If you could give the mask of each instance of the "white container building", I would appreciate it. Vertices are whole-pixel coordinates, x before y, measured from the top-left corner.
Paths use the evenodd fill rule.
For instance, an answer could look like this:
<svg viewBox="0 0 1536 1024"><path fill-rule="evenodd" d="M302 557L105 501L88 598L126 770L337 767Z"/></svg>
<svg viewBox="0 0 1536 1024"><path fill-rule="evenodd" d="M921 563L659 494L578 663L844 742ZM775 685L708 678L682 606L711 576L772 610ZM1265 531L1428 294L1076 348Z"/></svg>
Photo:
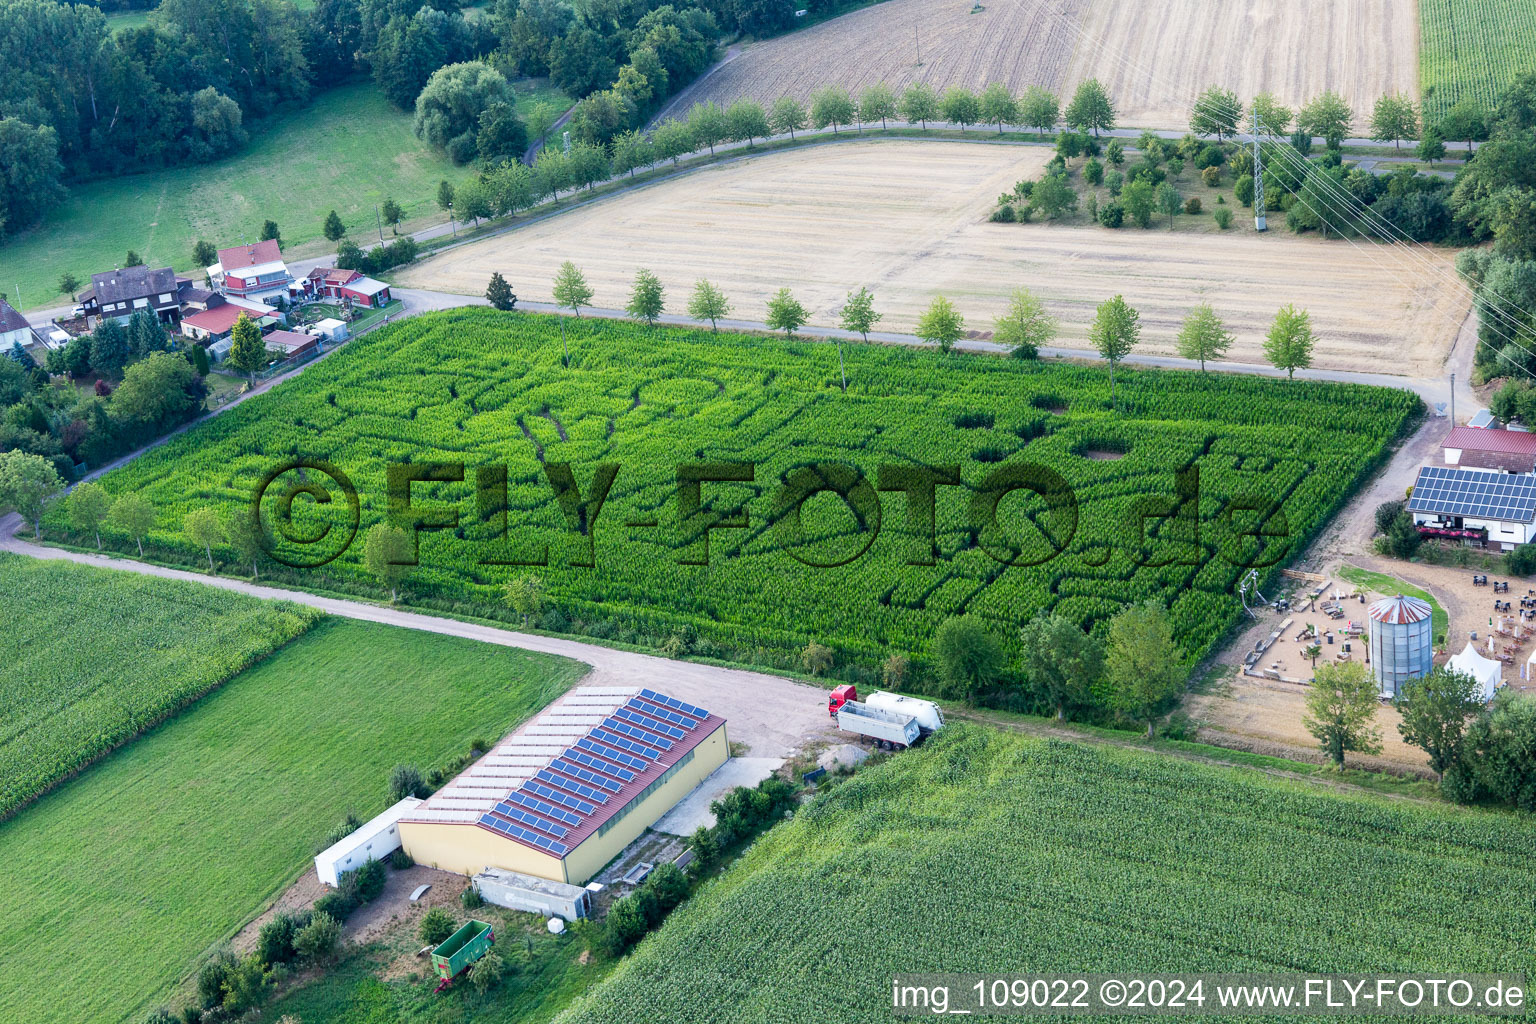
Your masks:
<svg viewBox="0 0 1536 1024"><path fill-rule="evenodd" d="M315 857L316 872L321 882L334 887L338 885L340 876L361 866L369 860L382 860L401 846L398 824L401 818L418 808L424 801L408 796L363 825Z"/></svg>

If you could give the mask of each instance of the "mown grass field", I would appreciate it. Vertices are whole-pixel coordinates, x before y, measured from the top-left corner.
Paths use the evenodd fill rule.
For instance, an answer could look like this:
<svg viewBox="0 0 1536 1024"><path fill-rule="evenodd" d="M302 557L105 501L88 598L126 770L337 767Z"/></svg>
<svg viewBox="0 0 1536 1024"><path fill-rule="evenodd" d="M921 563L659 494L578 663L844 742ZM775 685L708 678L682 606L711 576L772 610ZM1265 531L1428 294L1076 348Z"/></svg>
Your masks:
<svg viewBox="0 0 1536 1024"><path fill-rule="evenodd" d="M647 1020L818 1022L889 1021L892 975L927 972L1042 974L1074 972L1530 972L1536 965L1528 940L1536 920L1529 892L1536 827L1527 818L1332 793L1311 785L1134 751L1030 738L954 725L929 746L902 754L842 784L763 838L736 866L704 888L593 992L559 1019L564 1024L601 1024Z"/></svg>
<svg viewBox="0 0 1536 1024"><path fill-rule="evenodd" d="M1491 107L1516 77L1536 69L1536 0L1419 0L1420 42L1419 67L1421 92L1427 118L1439 117L1464 95L1473 95Z"/></svg>
<svg viewBox="0 0 1536 1024"><path fill-rule="evenodd" d="M610 320L566 320L572 366L564 369L558 319L466 308L412 319L366 336L294 380L153 450L103 480L109 491L139 490L160 510L151 544L191 561L196 553L179 534L183 515L199 505L246 508L262 476L299 455L331 460L360 492L360 539L322 570L285 576L317 587L335 579L366 587L361 537L385 515L388 464L463 461L462 482L413 485L412 502L459 517L453 527L421 534L420 565L403 583L409 595L504 609L500 583L529 571L545 579L552 604L571 619L607 619L654 638L689 629L735 652L797 652L811 639L834 645L841 655L878 665L892 648L920 656L943 618L972 612L1008 637L1039 608L1053 608L1087 626L1101 625L1128 604L1154 597L1169 603L1178 637L1192 655L1208 648L1240 610L1233 588L1246 563L1278 561L1338 508L1420 403L1407 391L1187 372L1119 371L1118 412L1111 409L1109 374L1100 368L855 344L844 346L849 391L842 393L834 345L658 328ZM603 507L562 513L547 473L563 462L587 499L600 464L618 465ZM698 512L684 510L679 464L745 462L751 480L700 484ZM914 467L953 467L953 485L935 485L932 514L894 489ZM1199 467L1199 491L1176 499L1176 470ZM498 482L479 490L477 473L497 466L506 468L506 517ZM343 512L346 502L320 505L297 502L299 520ZM286 558L308 560L332 549L279 545ZM741 507L746 526L703 529ZM1137 513L1148 513L1145 542L1126 525ZM294 526L313 537L318 521ZM1157 519L1177 507L1185 519Z"/></svg>
<svg viewBox="0 0 1536 1024"><path fill-rule="evenodd" d="M439 180L463 181L471 169L458 167L412 134L412 115L392 107L369 82L324 92L305 108L253 125L248 145L232 157L210 164L169 169L74 186L65 202L41 226L0 246L6 293L19 288L22 309L66 303L56 284L66 269L88 282L91 274L119 266L130 248L151 264L192 271L191 244L200 237L222 247L257 238L265 218L277 220L288 257L315 255L330 248L321 229L328 210L336 209L358 243L377 238L374 206L390 195L405 209L405 220L421 226L438 215L434 196Z"/></svg>
<svg viewBox="0 0 1536 1024"><path fill-rule="evenodd" d="M17 613L0 636L0 813L2 819L49 786L207 693L305 631L322 616L313 609L291 604L278 604L182 582L41 561L0 553L0 593Z"/></svg>
<svg viewBox="0 0 1536 1024"><path fill-rule="evenodd" d="M211 695L183 715L110 756L0 827L0 861L11 866L0 922L0 1020L33 1022L136 1021L167 995L203 951L226 938L304 868L319 838L351 809L366 818L385 807L389 769L402 762L429 767L463 751L474 738L501 735L564 691L584 670L571 661L381 625L329 620ZM32 954L51 939L68 948L41 968Z"/></svg>
<svg viewBox="0 0 1536 1024"><path fill-rule="evenodd" d="M1338 575L1359 587L1367 588L1383 595L1400 594L1425 600L1432 608L1432 628L1436 636L1444 635L1448 628L1448 615L1431 593L1392 576L1352 566L1343 566L1338 571Z"/></svg>

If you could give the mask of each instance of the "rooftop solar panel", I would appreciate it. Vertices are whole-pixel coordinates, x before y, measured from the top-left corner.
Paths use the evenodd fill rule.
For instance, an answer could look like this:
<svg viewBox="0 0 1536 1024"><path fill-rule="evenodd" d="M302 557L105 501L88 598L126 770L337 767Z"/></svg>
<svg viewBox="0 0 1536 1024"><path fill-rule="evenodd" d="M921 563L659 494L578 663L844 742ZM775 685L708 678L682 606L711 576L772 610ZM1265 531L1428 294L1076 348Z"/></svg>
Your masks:
<svg viewBox="0 0 1536 1024"><path fill-rule="evenodd" d="M594 729L592 736L584 738L578 742L578 746L592 754L619 765L625 765L637 771L645 771L650 762L623 752L623 747L606 738L602 729ZM616 767L612 768L602 767L602 770L617 774L627 782L633 780L634 774ZM602 740L604 744L612 744L607 746L600 744L594 740Z"/></svg>
<svg viewBox="0 0 1536 1024"><path fill-rule="evenodd" d="M621 733L658 750L670 750L672 746L671 741L641 726L624 721L615 717L609 719L603 723L606 728Z"/></svg>
<svg viewBox="0 0 1536 1024"><path fill-rule="evenodd" d="M545 770L538 773L535 777L563 790L574 794L584 800L596 804L605 804L608 798L607 794L588 786L556 774L552 771ZM551 767L558 768L560 762L556 761Z"/></svg>
<svg viewBox="0 0 1536 1024"><path fill-rule="evenodd" d="M1426 466L1421 468L1408 504L1410 511L1436 514L1529 523L1536 515L1536 474L1505 474L1438 466Z"/></svg>
<svg viewBox="0 0 1536 1024"><path fill-rule="evenodd" d="M639 771L645 771L657 755L656 751L635 741L626 738L603 727L593 728L589 738L619 749L604 754Z"/></svg>
<svg viewBox="0 0 1536 1024"><path fill-rule="evenodd" d="M627 782L633 781L635 777L634 773L616 763L610 763L614 753L600 747L589 739L585 738L577 743L583 750L571 750L568 755L578 762L596 771ZM605 758L610 760L599 760Z"/></svg>
<svg viewBox="0 0 1536 1024"><path fill-rule="evenodd" d="M655 692L648 689L641 689L640 696L656 701L668 707L694 718L703 719L709 717L709 712L701 708Z"/></svg>
<svg viewBox="0 0 1536 1024"><path fill-rule="evenodd" d="M494 812L508 818L548 833L558 838L563 838L567 831L566 827L543 818L509 801L503 801L495 807Z"/></svg>
<svg viewBox="0 0 1536 1024"><path fill-rule="evenodd" d="M524 790L560 806L571 812L585 816L590 816L596 812L596 806L580 799L574 795L565 791L543 783L531 781L524 786Z"/></svg>
<svg viewBox="0 0 1536 1024"><path fill-rule="evenodd" d="M508 795L507 800L518 804L534 813L574 827L580 827L581 817L571 811L546 800L542 800L527 794L525 785L524 790L516 791Z"/></svg>
<svg viewBox="0 0 1536 1024"><path fill-rule="evenodd" d="M634 709L633 705L629 705L616 711L615 716L637 724L643 728L676 739L683 739L687 734L685 730L650 717ZM681 716L672 715L673 720Z"/></svg>

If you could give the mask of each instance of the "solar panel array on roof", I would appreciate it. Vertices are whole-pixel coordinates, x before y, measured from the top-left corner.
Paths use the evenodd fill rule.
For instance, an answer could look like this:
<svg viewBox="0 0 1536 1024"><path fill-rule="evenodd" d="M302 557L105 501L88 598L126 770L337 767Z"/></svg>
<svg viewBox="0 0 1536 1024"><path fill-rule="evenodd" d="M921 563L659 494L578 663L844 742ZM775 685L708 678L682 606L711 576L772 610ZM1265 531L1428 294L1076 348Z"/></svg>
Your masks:
<svg viewBox="0 0 1536 1024"><path fill-rule="evenodd" d="M648 689L640 689L640 696L657 702L691 717L701 720L708 717L709 712L703 709L655 692Z"/></svg>
<svg viewBox="0 0 1536 1024"><path fill-rule="evenodd" d="M1409 511L1529 523L1536 514L1536 475L1494 473L1437 466L1426 466L1421 468L1408 504Z"/></svg>

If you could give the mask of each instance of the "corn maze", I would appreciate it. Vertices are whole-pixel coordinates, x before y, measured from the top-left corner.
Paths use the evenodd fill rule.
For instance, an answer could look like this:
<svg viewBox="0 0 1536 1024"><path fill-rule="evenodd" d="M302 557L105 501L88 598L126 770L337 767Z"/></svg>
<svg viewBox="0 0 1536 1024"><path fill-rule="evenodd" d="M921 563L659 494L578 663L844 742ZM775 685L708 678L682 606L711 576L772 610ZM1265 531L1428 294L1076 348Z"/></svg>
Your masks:
<svg viewBox="0 0 1536 1024"><path fill-rule="evenodd" d="M1433 121L1464 96L1473 96L1491 108L1517 76L1536 70L1536 0L1420 0L1420 79L1426 118Z"/></svg>
<svg viewBox="0 0 1536 1024"><path fill-rule="evenodd" d="M268 394L221 415L105 477L110 491L140 490L159 510L150 545L192 563L204 555L180 534L181 517L200 505L240 514L263 480L297 459L323 460L352 481L360 525L352 544L321 568L290 570L299 583L367 585L363 537L386 516L437 523L419 533L419 563L401 584L410 599L503 608L502 584L528 572L542 577L550 605L577 626L616 621L645 638L697 634L701 653L797 651L811 639L832 645L842 659L874 664L893 649L921 657L938 622L967 612L990 621L1003 638L1042 607L1094 628L1131 603L1153 598L1169 603L1180 641L1191 656L1204 652L1241 613L1233 587L1250 564L1269 574L1336 511L1420 406L1407 391L1181 372L1118 372L1116 412L1104 369L853 344L844 347L848 388L843 393L834 345L645 327L625 322L565 318L570 367L563 367L561 326L556 317L460 310L415 318L366 337ZM260 505L282 562L307 565L348 532L340 485L314 466L277 476ZM415 475L408 494L390 497L390 475ZM317 485L338 499L316 503Z"/></svg>
<svg viewBox="0 0 1536 1024"><path fill-rule="evenodd" d="M1525 941L1536 921L1528 890L1533 858L1528 824L1514 817L1331 794L1258 775L1146 753L1035 739L978 727L951 726L932 741L838 785L757 842L740 862L708 884L560 1021L564 1024L614 1024L638 1019L800 1023L891 1021L893 975L922 973L1229 972L1284 973L1531 971L1536 965Z"/></svg>

